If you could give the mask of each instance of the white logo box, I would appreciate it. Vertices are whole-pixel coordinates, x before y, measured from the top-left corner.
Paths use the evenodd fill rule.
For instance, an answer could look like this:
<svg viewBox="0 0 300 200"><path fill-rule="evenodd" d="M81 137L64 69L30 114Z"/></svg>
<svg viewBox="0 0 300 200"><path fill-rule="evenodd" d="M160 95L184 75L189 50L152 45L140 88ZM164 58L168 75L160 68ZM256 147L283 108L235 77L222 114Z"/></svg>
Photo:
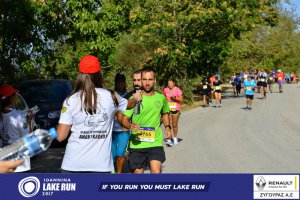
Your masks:
<svg viewBox="0 0 300 200"><path fill-rule="evenodd" d="M299 199L299 175L254 175L253 178L253 192L254 190L253 198L256 199Z"/></svg>

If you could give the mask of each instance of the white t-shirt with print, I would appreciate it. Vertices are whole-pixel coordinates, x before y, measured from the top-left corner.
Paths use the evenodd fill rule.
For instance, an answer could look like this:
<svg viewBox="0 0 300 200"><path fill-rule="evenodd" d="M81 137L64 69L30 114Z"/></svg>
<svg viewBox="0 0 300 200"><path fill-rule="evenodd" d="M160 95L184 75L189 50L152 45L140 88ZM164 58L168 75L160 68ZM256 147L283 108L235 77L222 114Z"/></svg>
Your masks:
<svg viewBox="0 0 300 200"><path fill-rule="evenodd" d="M97 88L96 91L98 95L97 100L97 110L96 114L92 115L84 112L83 105L83 101L81 103L79 91L64 101L59 123L62 124L72 125L71 130L71 134L69 138L62 164L62 169L70 171L82 171L105 172L114 171L111 147L113 122L115 114L118 111L125 112L127 105L127 100L121 97L117 93L116 95L119 105L115 107L110 91L101 88Z"/></svg>
<svg viewBox="0 0 300 200"><path fill-rule="evenodd" d="M1 134L2 140L4 145L8 145L12 144L17 140L28 134L30 130L29 129L26 118L23 113L15 109L7 113L2 113L3 130ZM17 167L14 172L20 172L27 171L31 169L30 163L30 159L31 158L28 157L24 158L24 164L21 164L23 165Z"/></svg>

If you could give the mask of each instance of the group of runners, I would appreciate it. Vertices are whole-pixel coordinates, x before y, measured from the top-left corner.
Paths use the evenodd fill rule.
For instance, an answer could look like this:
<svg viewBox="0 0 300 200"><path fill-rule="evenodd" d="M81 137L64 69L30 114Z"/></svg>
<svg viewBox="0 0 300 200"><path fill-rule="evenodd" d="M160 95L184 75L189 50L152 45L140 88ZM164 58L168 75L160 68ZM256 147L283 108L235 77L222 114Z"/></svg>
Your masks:
<svg viewBox="0 0 300 200"><path fill-rule="evenodd" d="M283 94L283 85L285 82L285 75L280 68L276 71L272 69L268 74L263 68L259 71L253 70L249 73L248 71L239 73L235 73L231 76L230 80L233 90L233 94L236 96L242 95L240 94L243 87L246 98L246 105L245 109L250 110L252 109L252 103L254 95L255 90L257 87L257 92L261 94L261 99L266 99L268 93L266 92L273 93L275 83L277 83L279 92ZM215 75L210 75L208 78L204 78L201 83L202 87L203 103L204 103L203 107L209 107L210 100L215 108L221 108L222 88L222 81L219 80L219 76Z"/></svg>
<svg viewBox="0 0 300 200"><path fill-rule="evenodd" d="M63 103L57 131L58 135L57 140L60 142L68 138L68 142L66 148L61 167L63 173L110 173L114 172L121 173L127 156L130 173L144 173L145 169L150 168L150 173L161 173L161 167L166 158L163 146L165 140L168 146L177 145L179 141L177 137L178 131L178 122L180 115L180 104L183 100L182 91L176 86L173 78L168 78L167 87L160 93L155 90L156 74L152 68L145 68L134 72L132 76L134 90L127 92L126 86L126 77L118 72L115 77L115 90L104 89L104 78L101 72L101 66L98 58L92 55L88 55L81 58L78 68L78 75L71 94ZM18 90L9 85L0 86L1 99L6 101L1 110L0 126L1 137L7 136L11 138L16 135L15 140L30 132L27 119L20 112L15 109L15 96ZM14 169L21 164L25 165L27 159L19 162L7 161L0 162L0 172L20 172ZM30 163L27 168L20 171L30 171ZM13 127L14 131L9 130L4 127ZM16 123L15 115L21 119Z"/></svg>
<svg viewBox="0 0 300 200"><path fill-rule="evenodd" d="M127 93L126 77L118 72L115 77L115 90L104 89L104 78L101 72L101 66L97 57L88 54L81 59L78 69L78 76L75 82L74 89L70 96L64 101L57 130L58 134L57 141L63 141L69 137L61 167L63 173L80 173L84 172L103 173L122 173L125 162L128 160L128 166L131 173L144 173L145 169L149 168L151 173L162 173L162 165L165 160L164 142L169 147L179 144L178 133L178 123L181 112L180 103L184 102L182 91L177 87L173 78L169 78L166 86L161 93L155 90L156 74L153 68L145 68L136 71L132 74L133 90ZM231 81L234 90L234 95L240 95L243 86L246 97L246 109L252 109L252 102L255 88L259 88L262 98L265 99L268 85L269 92L273 92L273 83L277 82L279 86L279 92L283 92L282 84L284 83L285 76L282 70L272 71L268 75L263 68L258 72L233 74ZM10 133L19 132L23 133L16 136L15 140L30 132L26 119L15 108L15 94L19 91L8 84L0 87L0 93L3 102L1 112L2 131L1 136L10 136L5 125L16 129ZM203 103L205 107L209 106L210 99L212 99L215 107L220 108L222 104L222 82L216 74L202 80ZM0 162L0 166L11 166L3 171L11 172L15 170L12 163ZM16 116L23 119L14 124ZM26 164L26 161L18 164Z"/></svg>
<svg viewBox="0 0 300 200"><path fill-rule="evenodd" d="M207 78L203 78L201 82L202 87L203 103L203 107L209 107L209 104L211 98L211 101L214 105L216 107L221 108L222 92L222 86L223 82L221 81L219 76L215 75L211 75Z"/></svg>
<svg viewBox="0 0 300 200"><path fill-rule="evenodd" d="M269 74L263 69L261 69L258 73L255 69L252 73L247 73L241 74L244 80L243 82L246 98L246 105L245 109L251 110L252 108L252 100L253 102L255 88L257 88L257 92L260 93L261 97L262 100L266 99L267 95L267 92L272 93L273 93L274 89L274 84L277 83L278 85L278 89L280 93L283 93L283 85L285 82L285 75L282 71L281 69L278 69L276 73L275 70L270 70Z"/></svg>
<svg viewBox="0 0 300 200"><path fill-rule="evenodd" d="M127 99L132 98L132 95L140 92L142 95L142 101L138 101L136 106L132 109L126 110L120 120L115 117L112 138L112 152L115 165L116 173L121 173L126 160L127 152L128 154L128 165L131 172L136 173L143 173L146 168L150 168L151 173L160 173L162 164L165 160L165 154L163 148L164 135L160 127L162 121L166 134L166 145L171 146L178 144L178 140L177 136L178 130L178 122L180 114L180 104L183 100L182 92L179 88L175 86L175 81L171 78L169 78L167 87L160 93L154 90L156 79L155 71L150 68L143 68L145 69L135 71L132 76L133 86L133 90L127 93L126 86L126 76L118 73L115 77L115 91L120 95Z"/></svg>

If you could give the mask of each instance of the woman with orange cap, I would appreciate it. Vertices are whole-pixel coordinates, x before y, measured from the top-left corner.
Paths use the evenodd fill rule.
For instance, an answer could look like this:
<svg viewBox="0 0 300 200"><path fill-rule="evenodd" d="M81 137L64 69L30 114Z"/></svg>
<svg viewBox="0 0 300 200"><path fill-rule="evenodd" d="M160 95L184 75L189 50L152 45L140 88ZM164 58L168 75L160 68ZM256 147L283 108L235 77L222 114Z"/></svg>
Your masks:
<svg viewBox="0 0 300 200"><path fill-rule="evenodd" d="M112 133L114 116L117 114L119 120L122 116L121 112L125 111L126 107L131 108L135 106L137 102L141 100L141 93L136 93L127 103L127 100L121 97L115 92L104 89L103 80L100 63L97 57L91 55L87 55L82 58L79 64L79 74L76 81L74 89L71 95L64 101L57 131L58 133L57 141L62 141L67 138L68 134L71 132L66 149L61 168L63 172L75 173L78 172L96 172L109 173L114 171L113 161L111 148L112 140Z"/></svg>

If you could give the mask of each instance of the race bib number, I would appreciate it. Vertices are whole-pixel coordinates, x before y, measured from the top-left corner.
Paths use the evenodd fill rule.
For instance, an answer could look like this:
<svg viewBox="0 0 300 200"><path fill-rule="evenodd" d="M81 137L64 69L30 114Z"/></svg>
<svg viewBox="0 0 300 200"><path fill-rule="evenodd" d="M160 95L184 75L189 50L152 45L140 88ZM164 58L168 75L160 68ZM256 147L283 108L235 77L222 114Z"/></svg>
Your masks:
<svg viewBox="0 0 300 200"><path fill-rule="evenodd" d="M216 85L215 90L221 90L221 86L217 86Z"/></svg>
<svg viewBox="0 0 300 200"><path fill-rule="evenodd" d="M251 88L253 87L246 87L246 91L247 89L248 91L253 89Z"/></svg>
<svg viewBox="0 0 300 200"><path fill-rule="evenodd" d="M170 110L176 110L176 106L177 108L176 102L168 102L168 103Z"/></svg>
<svg viewBox="0 0 300 200"><path fill-rule="evenodd" d="M265 82L265 79L263 78L260 80L263 82Z"/></svg>
<svg viewBox="0 0 300 200"><path fill-rule="evenodd" d="M146 142L155 142L155 128L153 127L140 127L138 131L137 132L136 140Z"/></svg>
<svg viewBox="0 0 300 200"><path fill-rule="evenodd" d="M282 77L278 77L278 80L281 81L282 79Z"/></svg>
<svg viewBox="0 0 300 200"><path fill-rule="evenodd" d="M204 84L203 89L207 89L207 85L205 85Z"/></svg>

